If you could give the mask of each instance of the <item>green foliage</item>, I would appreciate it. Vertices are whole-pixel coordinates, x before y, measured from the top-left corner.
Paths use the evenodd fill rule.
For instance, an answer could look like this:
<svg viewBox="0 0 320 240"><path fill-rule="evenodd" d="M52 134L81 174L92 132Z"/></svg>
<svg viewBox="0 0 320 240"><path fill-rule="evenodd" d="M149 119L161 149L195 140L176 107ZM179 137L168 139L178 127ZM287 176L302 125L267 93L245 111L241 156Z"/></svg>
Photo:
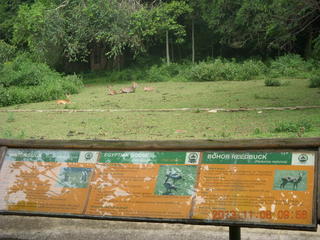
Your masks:
<svg viewBox="0 0 320 240"><path fill-rule="evenodd" d="M303 78L308 77L310 72L313 70L314 66L312 62L303 60L301 56L297 55L289 54L287 55L281 56L274 60L270 62L270 75L273 77L294 77L299 78L299 77Z"/></svg>
<svg viewBox="0 0 320 240"><path fill-rule="evenodd" d="M132 17L131 34L134 35L140 35L142 40L147 41L151 39L156 36L163 39L165 35L163 34L167 31L170 31L174 36L177 43L183 42L186 35L185 27L178 22L178 18L186 14L191 12L191 8L183 1L170 1L172 2L162 3L155 7L151 8L142 8L138 11L134 13Z"/></svg>
<svg viewBox="0 0 320 240"><path fill-rule="evenodd" d="M244 81L249 80L262 74L266 71L266 66L260 61L249 60L242 63L238 63L234 61L230 61L226 60L217 59L212 62L202 62L190 68L189 72L186 74L186 78L190 81L221 81L225 80L230 81Z"/></svg>
<svg viewBox="0 0 320 240"><path fill-rule="evenodd" d="M51 70L46 64L33 62L32 60L25 55L21 55L17 57L11 62L6 62L3 66L1 73L2 77L0 80L0 84L5 87L16 86L35 86L39 85L43 81L51 82L51 79L56 79L60 77L60 74Z"/></svg>
<svg viewBox="0 0 320 240"><path fill-rule="evenodd" d="M298 40L302 35L307 36L310 31L319 32L318 15L319 17L319 7L317 1L283 0L257 1L245 0L237 1L215 0L211 1L203 0L199 0L198 6L200 6L200 13L208 25L215 33L221 42L230 47L236 49L243 48L251 51L255 49L260 49L264 51L275 49L288 51L292 50L292 46L301 44Z"/></svg>
<svg viewBox="0 0 320 240"><path fill-rule="evenodd" d="M264 82L265 86L281 86L282 84L279 79L268 77L267 76Z"/></svg>
<svg viewBox="0 0 320 240"><path fill-rule="evenodd" d="M16 134L9 130L5 130L2 134L0 131L0 136L1 138L12 139L25 139L25 133L22 129L19 133Z"/></svg>
<svg viewBox="0 0 320 240"><path fill-rule="evenodd" d="M313 126L311 122L306 120L301 120L297 122L290 122L286 121L277 123L277 125L274 129L274 132L278 132L276 133L283 132L295 132L293 133L300 132L306 132L311 131L311 130Z"/></svg>
<svg viewBox="0 0 320 240"><path fill-rule="evenodd" d="M15 121L15 120L14 116L12 112L11 111L8 115L7 121L5 122L10 123Z"/></svg>
<svg viewBox="0 0 320 240"><path fill-rule="evenodd" d="M82 82L76 75L63 77L58 73L50 69L46 64L34 62L24 55L16 57L12 62L6 62L0 72L2 77L0 80L0 106L6 106L16 104L34 102L57 99L57 98L62 97L66 94L71 94L78 93L80 88L82 87Z"/></svg>
<svg viewBox="0 0 320 240"><path fill-rule="evenodd" d="M160 65L153 65L146 73L146 81L153 82L158 82L169 81L175 79L179 76L182 79L184 79L184 73L187 67L191 67L188 65L182 64L172 63L168 65L164 63Z"/></svg>
<svg viewBox="0 0 320 240"><path fill-rule="evenodd" d="M310 82L309 87L311 88L315 88L320 87L320 71L316 72L316 74L310 78Z"/></svg>
<svg viewBox="0 0 320 240"><path fill-rule="evenodd" d="M1 40L0 41L0 64L2 64L13 59L16 53L16 47L8 44L5 41Z"/></svg>

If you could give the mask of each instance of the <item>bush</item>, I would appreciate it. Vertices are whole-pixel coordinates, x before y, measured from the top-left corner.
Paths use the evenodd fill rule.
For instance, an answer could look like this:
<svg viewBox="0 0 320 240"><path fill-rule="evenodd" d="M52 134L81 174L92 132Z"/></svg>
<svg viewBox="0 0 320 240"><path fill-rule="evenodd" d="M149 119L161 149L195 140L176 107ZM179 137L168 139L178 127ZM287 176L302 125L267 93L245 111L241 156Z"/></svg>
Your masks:
<svg viewBox="0 0 320 240"><path fill-rule="evenodd" d="M168 65L164 63L160 65L154 65L146 72L146 76L145 80L151 82L158 82L169 81L175 79L179 76L180 79L185 77L184 76L184 71L187 67L187 65L186 64L182 64L172 63Z"/></svg>
<svg viewBox="0 0 320 240"><path fill-rule="evenodd" d="M220 81L224 80L231 81L244 81L249 80L266 72L266 66L260 61L248 60L242 63L238 63L234 61L223 60L221 59L217 59L212 62L201 62L198 64L191 67L186 76L189 81Z"/></svg>
<svg viewBox="0 0 320 240"><path fill-rule="evenodd" d="M264 82L265 84L265 86L280 86L282 85L280 81L278 79L272 78L266 78Z"/></svg>
<svg viewBox="0 0 320 240"><path fill-rule="evenodd" d="M302 132L300 131L306 132L310 131L312 128L312 123L308 121L304 120L302 120L296 123L292 122L282 122L278 123L274 130L274 132Z"/></svg>
<svg viewBox="0 0 320 240"><path fill-rule="evenodd" d="M34 62L24 55L21 55L17 57L11 62L6 62L3 66L1 72L2 78L1 76L0 82L4 87L17 86L36 86L43 82L49 82L55 79L60 79L60 74L56 72L51 70L46 64L42 63L36 63Z"/></svg>
<svg viewBox="0 0 320 240"><path fill-rule="evenodd" d="M310 78L310 82L309 87L311 88L315 88L320 87L320 71L318 74Z"/></svg>
<svg viewBox="0 0 320 240"><path fill-rule="evenodd" d="M8 44L2 40L0 40L0 64L2 64L13 59L16 53L16 49L15 47Z"/></svg>
<svg viewBox="0 0 320 240"><path fill-rule="evenodd" d="M287 55L278 57L277 59L272 61L270 65L270 73L272 77L293 77L297 78L301 77L302 78L309 77L309 73L313 70L314 66L312 62L303 60L301 56L299 55L289 54Z"/></svg>
<svg viewBox="0 0 320 240"><path fill-rule="evenodd" d="M6 62L0 72L1 76L0 83L0 106L5 106L24 103L37 102L56 99L65 96L65 94L71 94L78 93L80 89L83 85L81 80L76 75L66 76L64 77L58 73L50 69L46 64L34 62L27 57L23 55L16 58L11 62Z"/></svg>

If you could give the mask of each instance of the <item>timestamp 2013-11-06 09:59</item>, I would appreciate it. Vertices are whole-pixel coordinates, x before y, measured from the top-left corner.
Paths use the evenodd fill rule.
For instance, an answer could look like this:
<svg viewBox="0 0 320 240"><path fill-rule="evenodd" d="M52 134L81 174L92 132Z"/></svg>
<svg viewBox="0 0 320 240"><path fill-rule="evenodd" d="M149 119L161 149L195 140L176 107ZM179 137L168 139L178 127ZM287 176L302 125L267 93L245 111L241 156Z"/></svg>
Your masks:
<svg viewBox="0 0 320 240"><path fill-rule="evenodd" d="M308 218L308 211L304 210L297 210L293 211L285 210L281 210L273 212L271 210L257 211L259 212L249 211L241 211L229 210L231 211L225 210L213 210L212 213L212 219L220 220L225 219L270 219L274 218L281 219L304 219Z"/></svg>

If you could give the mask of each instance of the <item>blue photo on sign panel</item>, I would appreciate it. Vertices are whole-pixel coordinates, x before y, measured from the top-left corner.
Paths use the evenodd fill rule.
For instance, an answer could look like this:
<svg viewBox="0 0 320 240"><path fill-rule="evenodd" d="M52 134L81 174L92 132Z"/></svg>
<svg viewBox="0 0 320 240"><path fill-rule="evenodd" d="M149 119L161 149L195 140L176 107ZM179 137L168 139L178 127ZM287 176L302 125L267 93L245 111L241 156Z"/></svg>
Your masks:
<svg viewBox="0 0 320 240"><path fill-rule="evenodd" d="M87 188L92 170L91 168L87 168L67 167L62 167L60 171L57 182L57 187L76 188Z"/></svg>
<svg viewBox="0 0 320 240"><path fill-rule="evenodd" d="M301 191L306 191L307 189L307 173L306 171L296 170L275 170L273 190L280 190Z"/></svg>
<svg viewBox="0 0 320 240"><path fill-rule="evenodd" d="M165 165L161 166L160 165L157 181L155 192L156 195L163 195L184 196L191 196L194 192L194 188L196 180L197 166L182 166Z"/></svg>

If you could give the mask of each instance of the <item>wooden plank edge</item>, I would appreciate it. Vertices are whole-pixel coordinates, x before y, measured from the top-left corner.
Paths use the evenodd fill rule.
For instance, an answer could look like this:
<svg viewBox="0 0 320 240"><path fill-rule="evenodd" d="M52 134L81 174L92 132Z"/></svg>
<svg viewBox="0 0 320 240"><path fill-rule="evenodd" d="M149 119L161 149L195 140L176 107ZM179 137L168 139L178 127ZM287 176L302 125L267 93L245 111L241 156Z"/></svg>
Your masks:
<svg viewBox="0 0 320 240"><path fill-rule="evenodd" d="M316 203L316 209L317 223L320 224L320 165L319 167L320 161L320 148L319 146L316 161L316 178L315 176L316 182L316 194L317 198Z"/></svg>
<svg viewBox="0 0 320 240"><path fill-rule="evenodd" d="M20 148L67 149L79 149L102 150L211 150L218 149L222 150L229 149L235 150L256 149L298 149L305 148L317 150L320 145L320 138L277 138L275 139L248 139L226 140L215 140L211 139L205 140L179 140L143 141L121 140L34 140L36 139L27 140L0 139L0 146L6 146L9 148Z"/></svg>
<svg viewBox="0 0 320 240"><path fill-rule="evenodd" d="M4 159L5 155L7 151L7 147L3 146L1 148L0 146L0 171L2 166ZM0 145L1 146L1 143Z"/></svg>

